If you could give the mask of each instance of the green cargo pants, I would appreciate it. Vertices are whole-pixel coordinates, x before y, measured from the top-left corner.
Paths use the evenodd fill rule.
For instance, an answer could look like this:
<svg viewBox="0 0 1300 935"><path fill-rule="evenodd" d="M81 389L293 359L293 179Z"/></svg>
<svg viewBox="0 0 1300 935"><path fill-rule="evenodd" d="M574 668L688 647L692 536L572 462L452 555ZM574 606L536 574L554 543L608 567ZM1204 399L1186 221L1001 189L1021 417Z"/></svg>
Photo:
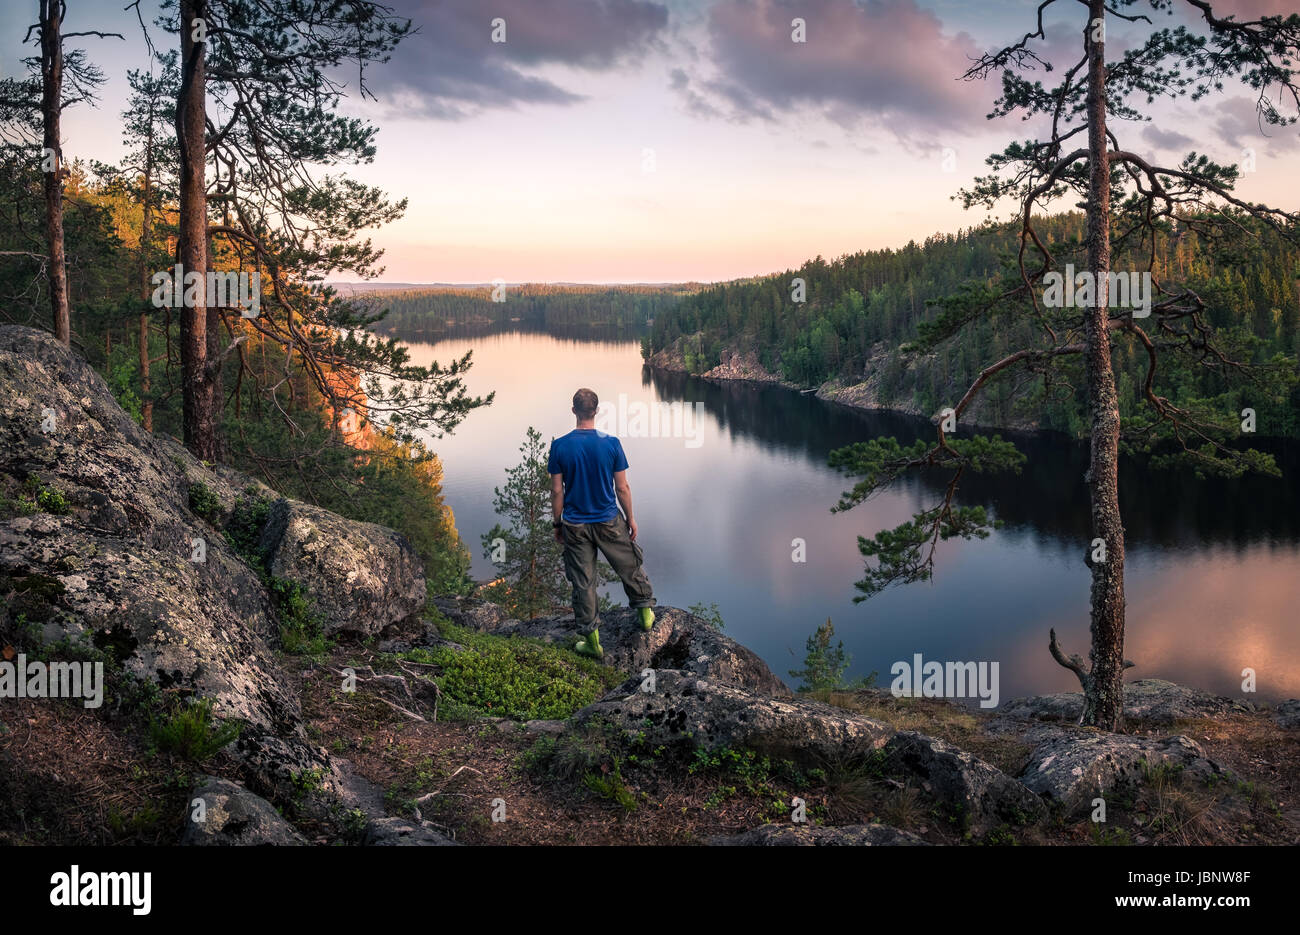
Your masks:
<svg viewBox="0 0 1300 935"><path fill-rule="evenodd" d="M597 571L597 548L621 579L630 607L635 608L656 606L651 584L642 567L643 555L641 547L631 540L627 523L621 514L606 522L583 524L563 523L564 563L566 576L572 585L572 602L576 621L581 632L586 633L596 625L598 576Z"/></svg>

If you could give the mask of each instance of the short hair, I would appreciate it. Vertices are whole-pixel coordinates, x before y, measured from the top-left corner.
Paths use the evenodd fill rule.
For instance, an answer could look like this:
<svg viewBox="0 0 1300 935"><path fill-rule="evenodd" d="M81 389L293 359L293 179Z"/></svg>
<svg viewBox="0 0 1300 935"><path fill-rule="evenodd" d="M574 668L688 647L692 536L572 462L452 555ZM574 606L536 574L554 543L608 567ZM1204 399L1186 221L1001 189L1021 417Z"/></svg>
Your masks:
<svg viewBox="0 0 1300 935"><path fill-rule="evenodd" d="M586 388L580 388L573 394L572 403L575 414L584 419L594 417L598 409L599 403L597 395L593 390Z"/></svg>

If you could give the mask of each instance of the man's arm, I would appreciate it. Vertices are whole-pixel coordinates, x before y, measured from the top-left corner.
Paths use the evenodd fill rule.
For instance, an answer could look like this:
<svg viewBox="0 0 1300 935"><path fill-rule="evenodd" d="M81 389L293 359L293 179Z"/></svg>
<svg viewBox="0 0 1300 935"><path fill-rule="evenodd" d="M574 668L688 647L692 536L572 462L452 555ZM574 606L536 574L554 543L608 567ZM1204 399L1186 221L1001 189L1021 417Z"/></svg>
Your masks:
<svg viewBox="0 0 1300 935"><path fill-rule="evenodd" d="M556 536L557 539L562 539L563 532L561 526L555 525L562 521L564 493L563 473L551 474L551 503Z"/></svg>
<svg viewBox="0 0 1300 935"><path fill-rule="evenodd" d="M616 496L628 523L630 537L634 542L637 537L637 525L634 519L630 486L626 474L626 470L615 472L614 477Z"/></svg>

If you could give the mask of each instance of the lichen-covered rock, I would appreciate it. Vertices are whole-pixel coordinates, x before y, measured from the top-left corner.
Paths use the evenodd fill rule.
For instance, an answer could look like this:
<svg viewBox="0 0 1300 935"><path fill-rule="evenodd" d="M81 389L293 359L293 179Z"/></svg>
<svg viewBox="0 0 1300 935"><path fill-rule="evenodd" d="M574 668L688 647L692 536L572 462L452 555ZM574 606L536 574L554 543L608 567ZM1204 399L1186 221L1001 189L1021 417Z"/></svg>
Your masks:
<svg viewBox="0 0 1300 935"><path fill-rule="evenodd" d="M0 622L14 640L31 640L33 632L13 633L21 618L42 642L84 641L112 654L130 674L168 688L186 689L212 699L217 717L242 719L260 730L292 734L300 730L298 702L278 684L268 645L278 632L269 600L256 575L228 547L219 529L190 509L190 494L196 484L233 498L230 475L215 473L182 453L177 445L146 433L120 409L106 384L82 358L43 332L16 326L0 326L0 392L9 403L0 409L0 488L15 502L21 489L41 486L62 496L65 507L51 494L44 511L25 516L12 509L0 515L0 594L6 595Z"/></svg>
<svg viewBox="0 0 1300 935"><path fill-rule="evenodd" d="M397 817L389 817L371 821L367 825L362 842L364 846L460 846L457 842L445 836L427 822L415 823Z"/></svg>
<svg viewBox="0 0 1300 935"><path fill-rule="evenodd" d="M599 626L605 664L624 672L639 673L647 669L670 669L745 688L774 697L790 698L791 692L758 655L685 610L667 606L655 607L655 624L649 633L642 629L636 612L624 607L600 614ZM453 622L500 635L518 635L569 646L579 637L573 615L540 617L524 622L500 616L488 609L495 606L481 602L438 599L435 603Z"/></svg>
<svg viewBox="0 0 1300 935"><path fill-rule="evenodd" d="M1160 739L1118 734L1077 728L1042 725L1023 738L1035 747L1019 780L1069 817L1078 817L1089 811L1095 797L1108 798L1116 792L1134 789L1149 775L1149 771L1162 765L1176 768L1184 777L1207 782L1223 775L1223 768L1206 757L1202 747L1186 736L1176 736Z"/></svg>
<svg viewBox="0 0 1300 935"><path fill-rule="evenodd" d="M427 596L422 562L409 541L395 531L375 524L350 521L321 508L282 498L273 504L259 543L272 576L298 582L314 603L326 634L345 632L372 635L423 611Z"/></svg>
<svg viewBox="0 0 1300 935"><path fill-rule="evenodd" d="M1124 719L1135 723L1170 724L1177 720L1207 717L1212 718L1255 711L1252 704L1217 695L1158 679L1144 679L1125 684ZM1082 695L1079 691L1014 699L1003 704L999 713L1009 717L1053 721L1077 722L1082 715Z"/></svg>
<svg viewBox="0 0 1300 935"><path fill-rule="evenodd" d="M1300 699L1290 699L1278 704L1274 709L1274 720L1280 726L1286 728L1300 728Z"/></svg>
<svg viewBox="0 0 1300 935"><path fill-rule="evenodd" d="M480 599L446 596L434 598L432 604L455 625L493 634L499 626L518 624L518 620L510 617L506 610L497 604Z"/></svg>
<svg viewBox="0 0 1300 935"><path fill-rule="evenodd" d="M306 841L268 802L234 782L209 776L200 778L189 800L185 826L180 843L187 846L203 846L306 845Z"/></svg>
<svg viewBox="0 0 1300 935"><path fill-rule="evenodd" d="M893 733L886 725L832 706L809 700L776 698L724 682L702 679L689 672L661 668L654 673L654 691L642 691L645 680L637 675L616 688L599 701L580 710L572 718L574 725L612 724L640 737L648 747L664 746L672 750L714 749L719 747L748 748L799 760L832 759L863 753L882 746Z"/></svg>
<svg viewBox="0 0 1300 935"><path fill-rule="evenodd" d="M717 846L929 846L928 842L908 832L878 824L866 824L835 827L825 827L791 823L782 825L770 824L761 826L736 835L714 837L707 844Z"/></svg>
<svg viewBox="0 0 1300 935"><path fill-rule="evenodd" d="M884 745L885 768L889 773L919 780L924 790L946 806L948 813L946 817L963 830L979 833L1004 824L1023 825L1043 817L1046 811L1043 801L1027 787L990 764L948 742L912 731L900 731Z"/></svg>

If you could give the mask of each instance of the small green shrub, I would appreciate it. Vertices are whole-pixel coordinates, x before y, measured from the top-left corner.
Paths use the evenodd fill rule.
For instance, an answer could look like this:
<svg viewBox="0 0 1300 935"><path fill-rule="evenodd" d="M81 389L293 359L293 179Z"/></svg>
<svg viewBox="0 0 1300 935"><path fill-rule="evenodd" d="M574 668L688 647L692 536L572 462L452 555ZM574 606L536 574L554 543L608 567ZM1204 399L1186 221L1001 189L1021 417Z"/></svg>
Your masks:
<svg viewBox="0 0 1300 935"><path fill-rule="evenodd" d="M716 601L706 606L702 602L688 606L688 612L700 619L710 626L720 631L726 627Z"/></svg>
<svg viewBox="0 0 1300 935"><path fill-rule="evenodd" d="M280 618L281 647L285 653L292 655L320 655L328 651L331 644L324 634L322 621L311 600L298 582L285 579L273 578L269 580L269 590Z"/></svg>
<svg viewBox="0 0 1300 935"><path fill-rule="evenodd" d="M221 503L214 491L202 482L195 482L190 485L188 497L189 506L193 513L210 522L216 522L221 512Z"/></svg>
<svg viewBox="0 0 1300 935"><path fill-rule="evenodd" d="M202 763L238 737L243 725L236 721L218 722L213 718L211 699L200 699L178 707L166 715L152 719L150 726L150 737L159 751L176 755L191 762Z"/></svg>
<svg viewBox="0 0 1300 935"><path fill-rule="evenodd" d="M25 484L25 499L29 500L37 510L56 515L67 515L70 511L70 506L64 494L58 489L43 482L38 475L32 474L27 477Z"/></svg>

